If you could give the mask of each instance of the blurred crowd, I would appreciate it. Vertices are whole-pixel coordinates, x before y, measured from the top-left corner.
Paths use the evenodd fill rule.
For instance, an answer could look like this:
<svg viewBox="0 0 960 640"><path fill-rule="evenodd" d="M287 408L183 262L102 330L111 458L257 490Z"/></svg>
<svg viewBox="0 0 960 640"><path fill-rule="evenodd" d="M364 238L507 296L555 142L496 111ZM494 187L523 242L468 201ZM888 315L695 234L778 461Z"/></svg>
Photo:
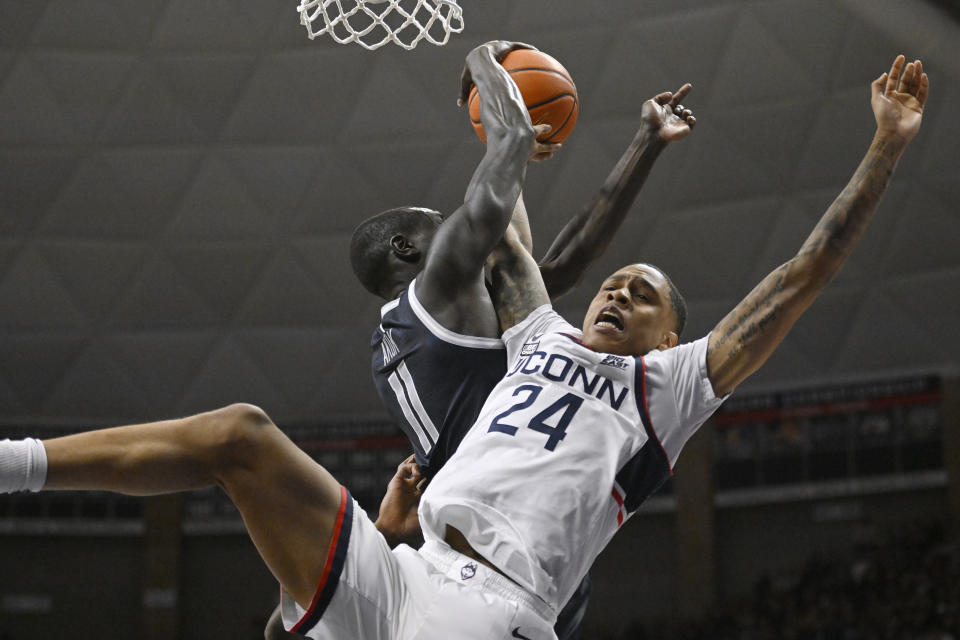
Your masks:
<svg viewBox="0 0 960 640"><path fill-rule="evenodd" d="M676 626L645 626L635 622L615 640L645 640L649 638L679 640L960 640L960 540L946 538L942 526L914 524L892 533L882 540L860 545L847 557L828 561L814 557L797 574L762 578L756 585L752 598L738 606L710 614L697 621Z"/></svg>

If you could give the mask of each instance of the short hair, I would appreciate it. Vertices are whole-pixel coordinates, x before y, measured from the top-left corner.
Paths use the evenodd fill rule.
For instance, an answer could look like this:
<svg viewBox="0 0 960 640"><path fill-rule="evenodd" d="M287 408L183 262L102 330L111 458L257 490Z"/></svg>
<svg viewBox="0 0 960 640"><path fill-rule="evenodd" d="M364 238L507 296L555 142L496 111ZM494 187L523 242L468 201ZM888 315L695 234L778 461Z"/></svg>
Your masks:
<svg viewBox="0 0 960 640"><path fill-rule="evenodd" d="M665 279L669 287L669 294L670 300L675 316L675 332L679 338L685 326L687 318L687 306L685 300L672 280L663 270L655 265L649 265L657 270Z"/></svg>
<svg viewBox="0 0 960 640"><path fill-rule="evenodd" d="M356 276L366 290L378 296L383 296L383 284L388 281L389 269L390 239L397 234L411 235L432 221L424 213L433 211L418 207L406 206L388 210L375 215L360 223L354 231L351 239L350 250L351 265Z"/></svg>

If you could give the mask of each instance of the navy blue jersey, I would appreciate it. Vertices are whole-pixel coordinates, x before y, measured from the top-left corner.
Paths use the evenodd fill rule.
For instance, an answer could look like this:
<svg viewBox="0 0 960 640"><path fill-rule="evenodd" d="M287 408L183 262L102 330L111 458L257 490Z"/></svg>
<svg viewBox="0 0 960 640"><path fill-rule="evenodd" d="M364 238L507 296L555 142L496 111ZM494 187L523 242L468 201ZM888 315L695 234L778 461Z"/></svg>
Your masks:
<svg viewBox="0 0 960 640"><path fill-rule="evenodd" d="M490 392L506 373L506 351L500 339L465 336L446 329L430 316L415 296L415 280L401 297L383 306L380 324L372 335L372 371L379 395L397 425L403 429L414 448L417 462L426 476L431 477L455 451L463 436L474 423Z"/></svg>

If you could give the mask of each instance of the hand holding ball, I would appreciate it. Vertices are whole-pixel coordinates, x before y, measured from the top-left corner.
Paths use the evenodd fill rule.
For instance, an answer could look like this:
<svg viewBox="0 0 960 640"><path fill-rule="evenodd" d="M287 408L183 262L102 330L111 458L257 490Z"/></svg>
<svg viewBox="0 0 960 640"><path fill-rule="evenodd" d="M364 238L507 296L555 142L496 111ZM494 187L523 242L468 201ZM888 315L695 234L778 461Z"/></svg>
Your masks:
<svg viewBox="0 0 960 640"><path fill-rule="evenodd" d="M549 124L553 128L539 142L562 143L574 129L579 111L579 101L575 85L569 73L556 59L540 51L528 49L516 49L506 55L501 64L508 71L521 93L533 124ZM481 141L487 142L481 119L480 102L475 85L471 90L468 99L470 121Z"/></svg>

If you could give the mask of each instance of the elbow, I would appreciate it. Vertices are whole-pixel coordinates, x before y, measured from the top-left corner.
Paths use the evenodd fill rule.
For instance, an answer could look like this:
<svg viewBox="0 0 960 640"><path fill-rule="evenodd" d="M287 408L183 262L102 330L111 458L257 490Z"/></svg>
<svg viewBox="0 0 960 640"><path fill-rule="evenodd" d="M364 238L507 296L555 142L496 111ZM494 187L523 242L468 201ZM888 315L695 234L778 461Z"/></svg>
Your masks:
<svg viewBox="0 0 960 640"><path fill-rule="evenodd" d="M817 254L807 255L800 254L789 261L784 265L786 272L784 280L784 285L793 291L799 299L814 299L825 288L838 272L838 268L834 268L831 261L825 257Z"/></svg>
<svg viewBox="0 0 960 640"><path fill-rule="evenodd" d="M464 203L464 218L471 224L473 232L479 234L492 227L501 228L500 223L506 225L520 191L519 184L506 188L496 185L485 185L473 190ZM496 240L503 236L498 232Z"/></svg>

